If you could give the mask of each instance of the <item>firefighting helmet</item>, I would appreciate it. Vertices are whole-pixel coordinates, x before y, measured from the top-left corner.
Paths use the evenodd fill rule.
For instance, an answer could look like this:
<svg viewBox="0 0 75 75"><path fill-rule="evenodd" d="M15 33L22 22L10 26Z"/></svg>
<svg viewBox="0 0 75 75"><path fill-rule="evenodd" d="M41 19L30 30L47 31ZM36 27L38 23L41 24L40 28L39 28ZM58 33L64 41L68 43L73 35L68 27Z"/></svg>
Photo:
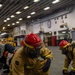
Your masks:
<svg viewBox="0 0 75 75"><path fill-rule="evenodd" d="M59 47L62 48L67 48L65 47L70 46L70 43L65 40L63 40L59 43Z"/></svg>
<svg viewBox="0 0 75 75"><path fill-rule="evenodd" d="M37 48L41 46L42 44L41 38L36 34L32 33L30 33L30 35L29 33L21 43L22 46L26 46L30 48Z"/></svg>
<svg viewBox="0 0 75 75"><path fill-rule="evenodd" d="M9 52L9 53L13 53L15 49L15 47L10 44L5 44L5 50Z"/></svg>

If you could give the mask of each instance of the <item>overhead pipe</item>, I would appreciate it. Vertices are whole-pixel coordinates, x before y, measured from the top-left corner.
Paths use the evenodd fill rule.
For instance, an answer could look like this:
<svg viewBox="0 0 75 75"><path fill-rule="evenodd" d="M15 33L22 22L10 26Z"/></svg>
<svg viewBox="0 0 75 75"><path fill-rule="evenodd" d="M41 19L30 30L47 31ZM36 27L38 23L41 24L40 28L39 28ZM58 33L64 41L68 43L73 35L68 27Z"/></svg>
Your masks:
<svg viewBox="0 0 75 75"><path fill-rule="evenodd" d="M11 14L16 10L19 9L20 5L17 9L18 4L16 7L12 8L11 12ZM25 2L22 6L23 6L29 1ZM34 5L33 3L32 10ZM1 19L4 18L3 16ZM20 17L20 15L17 16ZM29 11L25 12L26 13ZM16 9L14 10L12 9ZM21 9L20 8L20 10L21 10ZM9 12L8 11L8 13L9 13ZM24 14L23 13L23 15L24 15ZM22 16L22 15L21 14L21 16ZM1 23L0 22L0 24L1 24ZM12 11L13 10L13 12Z"/></svg>
<svg viewBox="0 0 75 75"><path fill-rule="evenodd" d="M74 8L74 4L73 6L71 6L67 8L66 9L66 10L60 12L52 15L53 16L46 17L42 19L39 19L39 21L34 21L33 25L34 24L37 24L38 23L47 21L61 16L64 15L68 14L72 12Z"/></svg>
<svg viewBox="0 0 75 75"><path fill-rule="evenodd" d="M9 10L20 0L16 0L14 4L10 6L7 10L4 10L4 12L0 15L1 18L3 18L3 14L4 16L7 14L6 12ZM11 2L7 4L6 8L10 5ZM9 11L8 13L11 12ZM5 13L6 13L6 14ZM5 15L4 14L5 14Z"/></svg>
<svg viewBox="0 0 75 75"><path fill-rule="evenodd" d="M6 16L10 11L11 13L11 14L10 14L7 16L12 15L13 12L15 11L18 9L19 9L19 7L16 9L16 8L18 5L16 7L12 8L13 9L12 10L11 9L7 14L6 12ZM4 20L5 16L5 15L1 17L1 20ZM0 22L0 25L2 25L3 21L1 24ZM14 11L13 8L14 9L15 9ZM22 1L21 0L21 2L22 2ZM20 4L20 3L19 2L19 4ZM11 8L11 7L10 6L10 8ZM13 11L12 13L12 11L13 10Z"/></svg>

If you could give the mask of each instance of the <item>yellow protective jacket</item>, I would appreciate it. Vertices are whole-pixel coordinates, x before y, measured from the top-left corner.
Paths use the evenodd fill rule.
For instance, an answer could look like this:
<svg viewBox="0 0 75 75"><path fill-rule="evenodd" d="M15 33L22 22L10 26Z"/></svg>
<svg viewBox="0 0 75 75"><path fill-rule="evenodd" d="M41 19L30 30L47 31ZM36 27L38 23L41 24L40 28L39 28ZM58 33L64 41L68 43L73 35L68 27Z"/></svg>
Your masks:
<svg viewBox="0 0 75 75"><path fill-rule="evenodd" d="M40 59L36 58L32 59L32 58L26 56L25 54L25 50L23 49L26 49L22 46L21 48L17 50L12 60L10 68L10 73L7 75L48 75L48 72L46 73L43 72L41 68L43 67L45 62L46 62L47 59L46 59L42 61ZM42 56L42 57L49 58L52 60L52 55L51 51L47 48L43 47L40 52Z"/></svg>
<svg viewBox="0 0 75 75"><path fill-rule="evenodd" d="M67 55L65 56L64 67L65 70L68 70L68 68L71 63L72 60L72 62L71 70L74 70L75 72L75 47L72 51L72 47L69 47L69 51Z"/></svg>

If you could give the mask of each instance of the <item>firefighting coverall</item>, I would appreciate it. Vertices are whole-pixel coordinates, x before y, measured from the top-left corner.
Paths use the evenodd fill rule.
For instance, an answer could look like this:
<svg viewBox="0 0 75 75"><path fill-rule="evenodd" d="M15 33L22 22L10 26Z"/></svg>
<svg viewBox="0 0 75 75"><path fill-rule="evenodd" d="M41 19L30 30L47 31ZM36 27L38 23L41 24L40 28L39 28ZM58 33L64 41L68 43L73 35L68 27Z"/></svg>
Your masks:
<svg viewBox="0 0 75 75"><path fill-rule="evenodd" d="M72 64L71 69L73 71L75 71L75 48L73 48L71 47L73 46L69 47L68 52L66 55L64 63L64 68L62 69L67 70L68 70L68 68L71 63L72 60Z"/></svg>
<svg viewBox="0 0 75 75"><path fill-rule="evenodd" d="M23 45L21 48L17 50L12 60L10 68L10 73L7 75L48 75L48 73L49 69L47 72L43 72L42 69L42 68L46 62L48 60L45 58L50 58L52 61L53 56L52 58L52 54L50 50L44 47L41 48L40 53L42 58L44 58L44 60L40 60L39 58L33 58L33 59L29 57L27 57L29 56L25 54L25 51Z"/></svg>

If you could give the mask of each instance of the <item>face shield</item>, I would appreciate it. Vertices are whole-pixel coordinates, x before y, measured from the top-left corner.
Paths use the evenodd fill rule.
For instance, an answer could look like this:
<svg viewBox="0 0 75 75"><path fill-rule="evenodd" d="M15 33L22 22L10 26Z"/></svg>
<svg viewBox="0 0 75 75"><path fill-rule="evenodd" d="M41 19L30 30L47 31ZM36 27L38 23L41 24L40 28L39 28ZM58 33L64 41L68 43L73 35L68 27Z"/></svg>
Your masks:
<svg viewBox="0 0 75 75"><path fill-rule="evenodd" d="M39 56L40 55L40 51L42 47L39 47L37 48L32 49L28 48L27 51L28 55L32 58L35 58Z"/></svg>
<svg viewBox="0 0 75 75"><path fill-rule="evenodd" d="M68 52L68 48L67 47L65 48L60 48L60 49L63 55L64 53L66 55Z"/></svg>

